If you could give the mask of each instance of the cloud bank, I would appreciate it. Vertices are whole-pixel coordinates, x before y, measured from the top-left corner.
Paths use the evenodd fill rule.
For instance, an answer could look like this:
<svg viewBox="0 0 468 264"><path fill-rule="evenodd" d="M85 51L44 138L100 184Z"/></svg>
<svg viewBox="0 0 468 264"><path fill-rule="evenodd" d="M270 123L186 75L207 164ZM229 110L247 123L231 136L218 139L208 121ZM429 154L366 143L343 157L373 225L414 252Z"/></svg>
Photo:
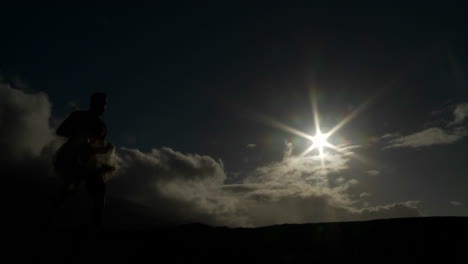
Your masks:
<svg viewBox="0 0 468 264"><path fill-rule="evenodd" d="M329 177L340 173L348 168L348 158L340 154L328 154L325 160L325 167L321 167L321 162L317 157L311 156L302 157L292 156L280 162L275 162L257 168L250 173L248 177L235 184L224 184L226 173L219 162L207 156L180 153L169 148L155 149L148 153L144 153L138 150L122 148L121 155L125 168L122 173L114 182L114 190L133 200L155 209L168 220L179 222L196 221L214 225L241 226L261 226L277 224L366 220L378 218L420 216L416 201L412 201L374 207L362 208L358 206L359 200L354 200L348 190L359 182L354 179L344 179L338 183L329 183Z"/></svg>

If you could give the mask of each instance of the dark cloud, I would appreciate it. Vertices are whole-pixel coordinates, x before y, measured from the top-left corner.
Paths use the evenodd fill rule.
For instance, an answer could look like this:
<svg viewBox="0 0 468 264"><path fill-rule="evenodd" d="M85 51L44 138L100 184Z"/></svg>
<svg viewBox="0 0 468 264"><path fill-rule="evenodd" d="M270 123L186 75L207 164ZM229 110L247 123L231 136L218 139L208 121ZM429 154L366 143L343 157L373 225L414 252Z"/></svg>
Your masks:
<svg viewBox="0 0 468 264"><path fill-rule="evenodd" d="M78 101L71 101L67 103L66 106L68 108L72 111L75 111L80 109L81 108L80 106L80 102Z"/></svg>

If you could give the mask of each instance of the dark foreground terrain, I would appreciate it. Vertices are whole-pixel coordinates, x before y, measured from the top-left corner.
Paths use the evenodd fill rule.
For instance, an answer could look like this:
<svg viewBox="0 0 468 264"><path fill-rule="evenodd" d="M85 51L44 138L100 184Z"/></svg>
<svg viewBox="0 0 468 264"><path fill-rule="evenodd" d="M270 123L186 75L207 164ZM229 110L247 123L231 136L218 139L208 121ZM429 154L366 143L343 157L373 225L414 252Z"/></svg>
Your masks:
<svg viewBox="0 0 468 264"><path fill-rule="evenodd" d="M335 223L311 224L292 224L253 228L237 228L213 227L197 224L184 225L168 228L141 230L109 230L99 233L92 231L87 227L81 227L58 230L31 230L18 233L10 253L16 254L15 262L23 259L36 262L87 263L103 262L188 263L242 263L246 262L269 263L319 263L352 261L393 262L397 261L404 263L409 260L418 262L436 260L445 263L468 263L468 217L422 217L411 218Z"/></svg>

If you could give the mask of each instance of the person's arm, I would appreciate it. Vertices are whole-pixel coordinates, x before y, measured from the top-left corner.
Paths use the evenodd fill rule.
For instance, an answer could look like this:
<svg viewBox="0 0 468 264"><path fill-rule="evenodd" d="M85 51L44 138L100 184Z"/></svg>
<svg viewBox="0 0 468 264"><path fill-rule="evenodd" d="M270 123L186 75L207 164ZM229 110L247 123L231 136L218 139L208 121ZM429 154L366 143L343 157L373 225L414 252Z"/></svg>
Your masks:
<svg viewBox="0 0 468 264"><path fill-rule="evenodd" d="M71 137L72 137L75 132L76 128L75 125L76 113L74 112L68 116L57 129L56 132L57 135L70 138Z"/></svg>

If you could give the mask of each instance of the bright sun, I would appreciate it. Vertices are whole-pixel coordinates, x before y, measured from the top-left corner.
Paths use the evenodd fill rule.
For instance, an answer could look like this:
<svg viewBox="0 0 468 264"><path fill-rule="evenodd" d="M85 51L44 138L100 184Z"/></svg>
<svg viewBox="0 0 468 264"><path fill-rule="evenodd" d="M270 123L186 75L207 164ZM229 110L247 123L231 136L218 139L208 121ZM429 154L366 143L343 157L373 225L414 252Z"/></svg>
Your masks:
<svg viewBox="0 0 468 264"><path fill-rule="evenodd" d="M324 133L320 132L319 128L314 136L311 136L309 139L314 143L302 154L304 155L313 150L313 149L317 149L319 153L319 157L323 159L324 157L324 147L329 147L333 148L334 146L327 142L327 138L331 135Z"/></svg>
<svg viewBox="0 0 468 264"><path fill-rule="evenodd" d="M327 135L320 132L318 132L314 137L313 135L312 140L315 145L318 149L323 149L323 148L327 143L326 138L327 140Z"/></svg>
<svg viewBox="0 0 468 264"><path fill-rule="evenodd" d="M307 139L311 141L312 143L307 149L300 154L301 158L307 155L314 150L317 149L318 155L316 155L320 158L323 168L326 157L324 150L326 148L328 148L338 152L344 151L341 148L330 143L327 140L345 125L358 115L371 101L371 100L366 101L348 115L330 130L326 133L322 133L320 127L319 114L317 109L317 105L315 97L313 90L311 96L312 101L313 113L313 117L315 128L315 135L313 136L296 129L280 122L267 116L255 113L259 119L271 125L281 129L285 131Z"/></svg>
<svg viewBox="0 0 468 264"><path fill-rule="evenodd" d="M313 150L316 149L318 150L319 156L323 165L324 160L325 156L324 151L324 147L326 147L331 148L336 150L337 148L331 144L327 142L327 140L335 131L335 129L333 129L327 133L322 133L321 131L319 119L319 115L317 110L316 103L313 103L313 109L315 128L316 132L314 136L308 136L307 138L312 141L313 144L305 151L302 154L303 157Z"/></svg>

